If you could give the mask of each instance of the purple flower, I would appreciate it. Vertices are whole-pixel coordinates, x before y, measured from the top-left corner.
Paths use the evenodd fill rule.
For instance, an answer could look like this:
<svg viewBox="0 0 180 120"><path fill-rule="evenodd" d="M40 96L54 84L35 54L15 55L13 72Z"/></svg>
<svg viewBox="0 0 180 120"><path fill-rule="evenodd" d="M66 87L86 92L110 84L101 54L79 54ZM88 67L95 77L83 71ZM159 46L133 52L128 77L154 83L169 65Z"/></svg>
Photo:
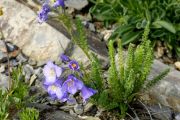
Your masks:
<svg viewBox="0 0 180 120"><path fill-rule="evenodd" d="M63 89L62 88L61 83L58 79L55 83L48 85L46 85L45 89L46 88L48 93L51 97L52 98L56 99L56 98L62 101L63 102L64 102L68 99L68 95L66 91Z"/></svg>
<svg viewBox="0 0 180 120"><path fill-rule="evenodd" d="M77 61L73 60L69 62L69 67L70 69L78 71L80 67L79 66Z"/></svg>
<svg viewBox="0 0 180 120"><path fill-rule="evenodd" d="M56 0L56 1L53 6L55 8L60 7L58 6L65 7L64 0Z"/></svg>
<svg viewBox="0 0 180 120"><path fill-rule="evenodd" d="M74 75L69 75L67 79L63 84L63 88L67 90L66 91L74 95L77 91L82 89L84 85L82 81L78 80Z"/></svg>
<svg viewBox="0 0 180 120"><path fill-rule="evenodd" d="M83 86L83 88L81 90L81 95L83 99L83 102L85 102L92 96L96 93L97 93L97 91L91 88L89 88L85 86Z"/></svg>
<svg viewBox="0 0 180 120"><path fill-rule="evenodd" d="M45 66L43 70L43 73L45 77L45 83L43 84L48 84L46 85L52 84L57 81L57 77L61 77L60 76L62 73L62 68L56 65L51 61L49 61Z"/></svg>
<svg viewBox="0 0 180 120"><path fill-rule="evenodd" d="M38 19L39 23L41 23L47 20L48 18L48 14L50 11L50 6L46 3L45 2L42 6L42 8L38 14Z"/></svg>
<svg viewBox="0 0 180 120"><path fill-rule="evenodd" d="M71 59L67 56L63 54L60 56L60 57L63 62L69 62L70 60Z"/></svg>

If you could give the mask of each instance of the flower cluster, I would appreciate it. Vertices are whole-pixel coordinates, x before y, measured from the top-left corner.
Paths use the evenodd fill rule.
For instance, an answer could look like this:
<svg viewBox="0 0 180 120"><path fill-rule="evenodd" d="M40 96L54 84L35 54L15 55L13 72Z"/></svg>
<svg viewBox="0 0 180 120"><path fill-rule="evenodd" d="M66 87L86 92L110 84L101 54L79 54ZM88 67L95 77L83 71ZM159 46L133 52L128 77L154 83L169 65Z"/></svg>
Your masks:
<svg viewBox="0 0 180 120"><path fill-rule="evenodd" d="M97 92L97 91L84 85L84 83L80 80L73 74L70 74L65 77L61 77L64 71L66 70L70 70L73 72L80 72L80 68L78 62L74 60L71 60L68 56L64 55L61 55L61 60L66 64L68 64L68 68L58 66L51 61L50 61L44 66L43 73L45 77L44 85L51 98L60 100L62 102L69 101L71 100L70 95L74 95L78 92L80 92L80 94L83 100L83 102L85 102L93 95Z"/></svg>
<svg viewBox="0 0 180 120"><path fill-rule="evenodd" d="M50 5L49 0L44 3L43 4L41 9L38 14L38 19L39 23L41 23L47 20L48 18L48 14L51 10L51 9ZM55 8L59 7L64 7L65 6L64 1L65 0L56 0L53 4L53 8L57 9Z"/></svg>

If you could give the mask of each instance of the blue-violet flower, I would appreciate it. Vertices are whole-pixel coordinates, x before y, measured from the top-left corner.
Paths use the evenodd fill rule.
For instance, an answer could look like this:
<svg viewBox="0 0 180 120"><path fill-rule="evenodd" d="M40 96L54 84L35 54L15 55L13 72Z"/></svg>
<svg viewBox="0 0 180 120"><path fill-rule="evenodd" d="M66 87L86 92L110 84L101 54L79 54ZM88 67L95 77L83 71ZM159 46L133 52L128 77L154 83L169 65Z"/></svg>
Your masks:
<svg viewBox="0 0 180 120"><path fill-rule="evenodd" d="M50 6L46 3L45 2L42 6L42 8L38 14L38 19L39 23L41 23L47 20L48 18L48 14L50 11Z"/></svg>
<svg viewBox="0 0 180 120"><path fill-rule="evenodd" d="M83 88L81 90L81 95L83 99L83 102L85 102L92 96L96 93L97 93L97 91L91 88L89 88L85 86L83 86Z"/></svg>
<svg viewBox="0 0 180 120"><path fill-rule="evenodd" d="M73 60L69 62L69 68L73 70L78 71L80 67L79 66L78 62L74 60Z"/></svg>
<svg viewBox="0 0 180 120"><path fill-rule="evenodd" d="M62 73L63 69L62 71L62 68L56 65L51 61L49 61L45 66L43 70L43 73L45 77L45 83L43 84L48 84L46 85L53 84L55 81L56 83L57 77L60 77Z"/></svg>
<svg viewBox="0 0 180 120"><path fill-rule="evenodd" d="M63 89L62 90L61 81L58 80L54 83L49 85L45 85L45 87L47 90L47 91L51 98L56 99L56 98L63 102L64 102L68 99L68 95L66 91Z"/></svg>
<svg viewBox="0 0 180 120"><path fill-rule="evenodd" d="M69 62L70 60L71 59L67 56L63 54L60 56L60 57L63 62Z"/></svg>
<svg viewBox="0 0 180 120"><path fill-rule="evenodd" d="M66 92L70 92L69 93L74 95L77 91L82 89L84 85L82 81L78 80L75 76L71 74L71 76L70 74L65 82L64 82L62 87L68 91Z"/></svg>
<svg viewBox="0 0 180 120"><path fill-rule="evenodd" d="M53 6L55 8L60 7L58 6L65 7L64 0L56 0L56 1Z"/></svg>

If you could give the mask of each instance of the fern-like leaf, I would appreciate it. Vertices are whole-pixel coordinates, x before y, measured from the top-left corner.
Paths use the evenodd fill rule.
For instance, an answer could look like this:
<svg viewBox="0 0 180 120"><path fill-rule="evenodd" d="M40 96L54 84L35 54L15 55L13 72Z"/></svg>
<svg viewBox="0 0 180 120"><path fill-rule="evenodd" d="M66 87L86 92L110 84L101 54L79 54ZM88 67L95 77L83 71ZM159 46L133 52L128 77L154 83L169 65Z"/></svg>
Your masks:
<svg viewBox="0 0 180 120"><path fill-rule="evenodd" d="M170 69L167 69L162 72L157 76L151 80L149 81L148 82L145 87L145 91L147 89L149 89L155 85L155 84L161 80L169 73Z"/></svg>

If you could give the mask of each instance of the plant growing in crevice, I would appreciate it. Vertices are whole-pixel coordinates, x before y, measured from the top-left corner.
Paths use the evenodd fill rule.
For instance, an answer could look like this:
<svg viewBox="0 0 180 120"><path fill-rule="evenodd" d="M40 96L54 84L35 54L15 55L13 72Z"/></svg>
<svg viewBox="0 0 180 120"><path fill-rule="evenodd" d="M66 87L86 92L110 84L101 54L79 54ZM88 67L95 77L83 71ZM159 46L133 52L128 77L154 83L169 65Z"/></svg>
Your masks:
<svg viewBox="0 0 180 120"><path fill-rule="evenodd" d="M20 120L38 120L39 116L39 111L37 109L31 108L25 108L21 111L19 117L20 115Z"/></svg>
<svg viewBox="0 0 180 120"><path fill-rule="evenodd" d="M93 58L91 71L88 78L90 78L89 83L93 85L91 86L93 87L99 91L93 98L93 102L97 103L96 104L101 106L108 110L114 109L115 108L119 108L121 117L125 117L129 104L132 103L135 97L138 97L138 93L144 90L147 90L154 85L164 77L169 71L169 69L168 69L164 71L159 75L151 80L147 80L147 76L148 76L150 72L153 59L152 47L150 42L148 39L149 29L147 25L142 38L142 43L135 48L133 44L130 44L128 48L128 53L125 60L123 53L121 40L118 41L118 60L115 60L115 50L113 46L114 41L110 40L109 43L109 49L110 67L108 71L107 85L106 83L105 85L105 80L103 80L102 75L102 74L99 63L96 57ZM84 80L87 81L89 80ZM90 82L93 81L92 83Z"/></svg>

